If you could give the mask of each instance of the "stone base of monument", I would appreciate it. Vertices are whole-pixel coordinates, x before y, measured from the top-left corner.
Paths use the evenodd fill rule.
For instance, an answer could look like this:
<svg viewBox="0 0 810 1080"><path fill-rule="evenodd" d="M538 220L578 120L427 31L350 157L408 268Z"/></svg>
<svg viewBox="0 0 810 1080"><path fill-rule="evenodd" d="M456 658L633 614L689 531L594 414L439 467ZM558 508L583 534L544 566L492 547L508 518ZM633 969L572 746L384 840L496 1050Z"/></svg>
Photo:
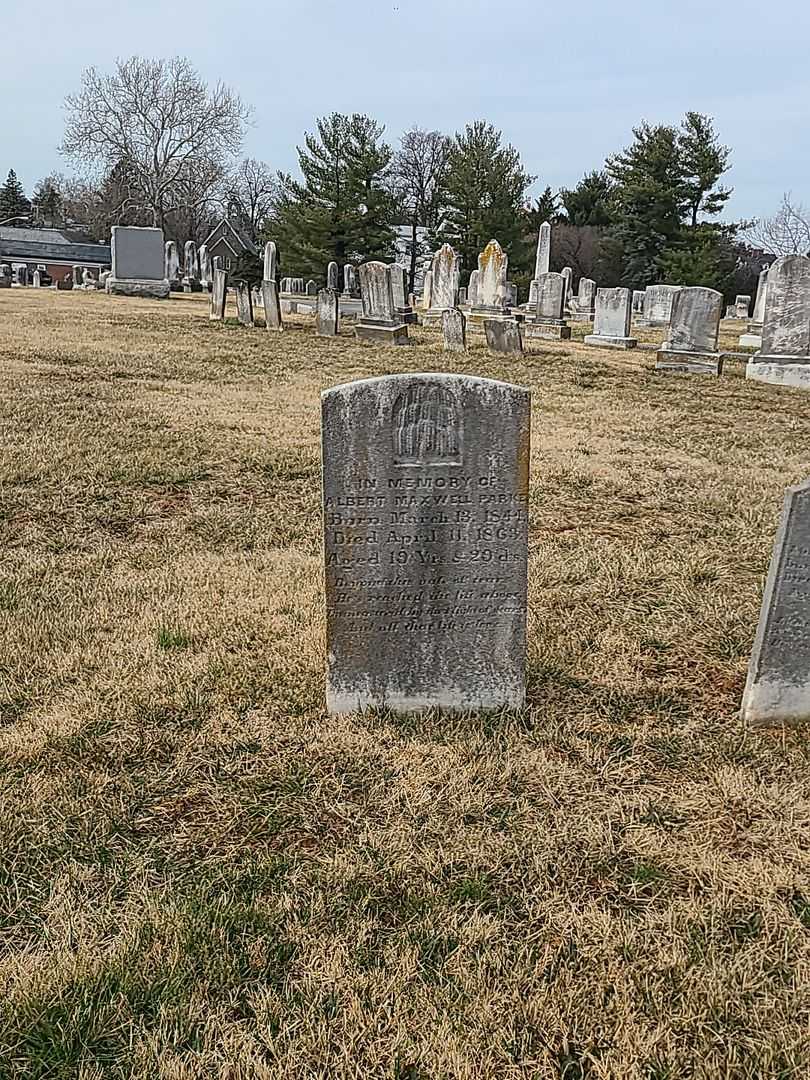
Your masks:
<svg viewBox="0 0 810 1080"><path fill-rule="evenodd" d="M424 326L429 327L433 326L441 329L443 316L445 309L430 309L419 313L419 322Z"/></svg>
<svg viewBox="0 0 810 1080"><path fill-rule="evenodd" d="M652 319L641 316L635 322L635 324L640 327L651 328L669 328L669 319Z"/></svg>
<svg viewBox="0 0 810 1080"><path fill-rule="evenodd" d="M183 293L200 293L203 291L201 283L195 279L184 280L183 285Z"/></svg>
<svg viewBox="0 0 810 1080"><path fill-rule="evenodd" d="M418 320L417 313L412 308L408 307L409 308L397 308L397 317L404 323L408 325L418 325Z"/></svg>
<svg viewBox="0 0 810 1080"><path fill-rule="evenodd" d="M385 345L409 345L408 326L403 323L391 324L377 323L366 321L361 318L355 326L355 335L357 339Z"/></svg>
<svg viewBox="0 0 810 1080"><path fill-rule="evenodd" d="M746 367L746 379L810 390L810 364L807 357L797 357L795 363L783 356L777 357L762 356L758 354L753 360L749 361Z"/></svg>
<svg viewBox="0 0 810 1080"><path fill-rule="evenodd" d="M723 363L723 357L720 353L700 352L691 352L662 349L657 352L655 371L679 374L703 374L717 376L722 375Z"/></svg>
<svg viewBox="0 0 810 1080"><path fill-rule="evenodd" d="M750 332L740 336L739 341L739 346L744 347L761 348L762 342L761 334L755 334Z"/></svg>
<svg viewBox="0 0 810 1080"><path fill-rule="evenodd" d="M571 329L564 320L539 320L527 317L525 323L527 337L551 340L571 340Z"/></svg>
<svg viewBox="0 0 810 1080"><path fill-rule="evenodd" d="M597 335L587 335L584 339L584 344L594 346L624 350L635 349L638 344L638 340L634 338Z"/></svg>
<svg viewBox="0 0 810 1080"><path fill-rule="evenodd" d="M592 322L594 318L594 312L572 312L569 317L573 322Z"/></svg>
<svg viewBox="0 0 810 1080"><path fill-rule="evenodd" d="M117 279L110 277L106 280L105 288L106 292L113 295L117 295L163 299L168 298L170 293L170 284L167 279L157 280Z"/></svg>

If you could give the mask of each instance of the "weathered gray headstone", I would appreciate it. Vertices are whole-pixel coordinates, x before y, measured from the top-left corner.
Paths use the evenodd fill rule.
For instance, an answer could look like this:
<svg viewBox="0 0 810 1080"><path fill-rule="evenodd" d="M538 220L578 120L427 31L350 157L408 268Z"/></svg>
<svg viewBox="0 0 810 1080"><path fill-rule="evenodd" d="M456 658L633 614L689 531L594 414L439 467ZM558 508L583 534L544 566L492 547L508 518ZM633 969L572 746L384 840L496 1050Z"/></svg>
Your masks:
<svg viewBox="0 0 810 1080"><path fill-rule="evenodd" d="M596 297L593 334L585 337L584 341L585 345L623 349L630 349L637 347L637 339L630 337L630 330L632 315L632 295L629 289L621 288L597 289Z"/></svg>
<svg viewBox="0 0 810 1080"><path fill-rule="evenodd" d="M796 724L810 720L810 480L787 490L782 517L776 539L763 598L759 623L751 656L741 712L744 721L753 725L778 724Z"/></svg>
<svg viewBox="0 0 810 1080"><path fill-rule="evenodd" d="M252 297L252 293L250 285L245 281L235 281L235 292L237 311L237 317L240 324L247 327L254 327L254 321Z"/></svg>
<svg viewBox="0 0 810 1080"><path fill-rule="evenodd" d="M751 300L751 295L737 295L735 299L735 317L739 319L748 319L750 310Z"/></svg>
<svg viewBox="0 0 810 1080"><path fill-rule="evenodd" d="M747 365L745 378L810 389L810 259L800 254L778 258L771 267L768 275L761 349Z"/></svg>
<svg viewBox="0 0 810 1080"><path fill-rule="evenodd" d="M544 273L535 283L535 302L533 310L527 314L527 333L532 337L556 340L570 340L571 330L564 318L564 310L567 286L565 276L557 273Z"/></svg>
<svg viewBox="0 0 810 1080"><path fill-rule="evenodd" d="M200 284L203 291L210 291L212 280L212 271L210 254L206 244L202 244L198 251L198 260L199 266Z"/></svg>
<svg viewBox="0 0 810 1080"><path fill-rule="evenodd" d="M339 326L339 297L336 289L327 288L319 290L317 295L316 316L316 332L318 336L333 337L338 334Z"/></svg>
<svg viewBox="0 0 810 1080"><path fill-rule="evenodd" d="M124 226L113 226L111 230L111 249L112 271L105 284L105 291L114 295L143 296L164 299L169 296L169 282L166 276L165 257L165 248L162 229Z"/></svg>
<svg viewBox="0 0 810 1080"><path fill-rule="evenodd" d="M483 323L487 344L491 351L512 355L523 355L523 342L520 322L515 319L501 318L499 319L484 319Z"/></svg>
<svg viewBox="0 0 810 1080"><path fill-rule="evenodd" d="M428 270L425 274L422 293L421 306L423 312L430 310L432 303L432 284L433 278L432 271Z"/></svg>
<svg viewBox="0 0 810 1080"><path fill-rule="evenodd" d="M391 268L384 263L371 261L362 265L359 270L362 313L355 327L355 334L358 339L398 345L408 343L408 329L396 307L393 294Z"/></svg>
<svg viewBox="0 0 810 1080"><path fill-rule="evenodd" d="M538 284L543 275L549 273L551 244L551 224L545 221L540 227L536 252L534 275L530 285L529 309L533 309L536 302Z"/></svg>
<svg viewBox="0 0 810 1080"><path fill-rule="evenodd" d="M184 260L183 289L185 292L194 293L201 291L199 279L197 250L195 242L192 239L186 242L184 249Z"/></svg>
<svg viewBox="0 0 810 1080"><path fill-rule="evenodd" d="M633 314L636 315L643 315L645 299L646 295L645 290L633 290L632 306Z"/></svg>
<svg viewBox="0 0 810 1080"><path fill-rule="evenodd" d="M479 271L475 268L471 273L468 285L468 302L471 308L474 308L478 303L478 298L479 292L478 287Z"/></svg>
<svg viewBox="0 0 810 1080"><path fill-rule="evenodd" d="M580 321L588 321L592 319L594 311L596 288L596 282L592 279L584 277L580 279L578 293L576 297L571 300L570 304L575 317Z"/></svg>
<svg viewBox="0 0 810 1080"><path fill-rule="evenodd" d="M264 280L261 287L265 319L265 326L268 331L282 331L283 325L278 286L275 280Z"/></svg>
<svg viewBox="0 0 810 1080"><path fill-rule="evenodd" d="M660 285L646 287L645 294L643 324L649 326L669 326L673 303L675 298L682 286Z"/></svg>
<svg viewBox="0 0 810 1080"><path fill-rule="evenodd" d="M91 291L96 289L96 279L91 271L87 268L84 268L82 275L82 284L84 288Z"/></svg>
<svg viewBox="0 0 810 1080"><path fill-rule="evenodd" d="M309 296L317 296L317 283L311 279L307 281L305 288L305 294Z"/></svg>
<svg viewBox="0 0 810 1080"><path fill-rule="evenodd" d="M175 241L170 240L165 242L164 248L165 254L164 278L169 281L170 291L177 291L182 289L182 277L180 271L180 263L177 245Z"/></svg>
<svg viewBox="0 0 810 1080"><path fill-rule="evenodd" d="M269 241L265 244L263 258L263 281L268 281L275 282L277 273L277 247L274 241Z"/></svg>
<svg viewBox="0 0 810 1080"><path fill-rule="evenodd" d="M442 316L442 322L444 351L457 352L466 352L466 316L457 308L444 309Z"/></svg>
<svg viewBox="0 0 810 1080"><path fill-rule="evenodd" d="M679 290L673 299L668 336L657 355L656 370L668 372L719 375L722 371L722 358L718 351L719 328L723 310L723 295L716 290L700 287L687 287Z"/></svg>
<svg viewBox="0 0 810 1080"><path fill-rule="evenodd" d="M36 288L41 288L41 278L40 271L37 269L32 272L31 282L32 286Z"/></svg>
<svg viewBox="0 0 810 1080"><path fill-rule="evenodd" d="M225 316L225 311L227 295L227 284L228 278L227 271L218 268L213 271L213 285L211 295L210 320L215 321L222 321Z"/></svg>
<svg viewBox="0 0 810 1080"><path fill-rule="evenodd" d="M566 282L565 308L570 308L570 304L573 292L573 269L570 267L564 267L561 273Z"/></svg>
<svg viewBox="0 0 810 1080"><path fill-rule="evenodd" d="M457 711L522 707L525 700L528 481L530 426L530 393L520 386L457 375L408 374L365 380L332 388L322 395L322 411L327 637L327 709L332 714L374 707L406 712L435 707Z"/></svg>
<svg viewBox="0 0 810 1080"><path fill-rule="evenodd" d="M327 288L337 292L339 288L339 268L337 262L331 260L327 267Z"/></svg>
<svg viewBox="0 0 810 1080"><path fill-rule="evenodd" d="M0 264L0 288L11 288L13 275L12 267L8 264Z"/></svg>
<svg viewBox="0 0 810 1080"><path fill-rule="evenodd" d="M437 320L441 319L443 311L457 307L458 302L459 258L451 245L445 243L434 253L431 265L431 303L425 322L433 318Z"/></svg>
<svg viewBox="0 0 810 1080"><path fill-rule="evenodd" d="M769 271L769 265L764 263L759 277L752 319L748 322L747 332L739 337L739 346L752 347L761 350L762 342L762 333L767 292L767 282Z"/></svg>
<svg viewBox="0 0 810 1080"><path fill-rule="evenodd" d="M413 313L406 294L407 284L407 277L405 269L399 264L394 263L389 266L393 297L397 315L402 322L410 322L414 321Z"/></svg>
<svg viewBox="0 0 810 1080"><path fill-rule="evenodd" d="M344 289L343 296L347 299L356 298L358 294L358 282L356 269L354 265L347 263L344 267Z"/></svg>
<svg viewBox="0 0 810 1080"><path fill-rule="evenodd" d="M72 265L72 275L75 288L81 288L83 283L83 268L79 265Z"/></svg>
<svg viewBox="0 0 810 1080"><path fill-rule="evenodd" d="M481 315L494 315L506 313L507 308L507 280L508 258L497 240L492 239L478 258L477 297L474 314Z"/></svg>

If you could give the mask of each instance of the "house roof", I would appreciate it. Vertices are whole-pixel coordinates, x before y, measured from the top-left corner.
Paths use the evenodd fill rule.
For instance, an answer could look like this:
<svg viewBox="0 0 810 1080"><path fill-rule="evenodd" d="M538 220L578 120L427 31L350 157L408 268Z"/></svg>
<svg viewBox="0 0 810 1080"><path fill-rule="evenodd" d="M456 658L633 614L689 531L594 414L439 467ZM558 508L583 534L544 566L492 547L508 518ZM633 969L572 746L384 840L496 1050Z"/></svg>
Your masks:
<svg viewBox="0 0 810 1080"><path fill-rule="evenodd" d="M84 263L107 265L111 263L111 251L109 245L87 242L86 237L79 233L54 229L31 229L7 227L0 227L0 261L21 260L48 262Z"/></svg>
<svg viewBox="0 0 810 1080"><path fill-rule="evenodd" d="M235 227L229 218L225 217L218 223L203 243L210 249L218 243L224 241L229 248L237 255L244 251L248 251L254 255L258 255L258 249L250 240L242 235Z"/></svg>

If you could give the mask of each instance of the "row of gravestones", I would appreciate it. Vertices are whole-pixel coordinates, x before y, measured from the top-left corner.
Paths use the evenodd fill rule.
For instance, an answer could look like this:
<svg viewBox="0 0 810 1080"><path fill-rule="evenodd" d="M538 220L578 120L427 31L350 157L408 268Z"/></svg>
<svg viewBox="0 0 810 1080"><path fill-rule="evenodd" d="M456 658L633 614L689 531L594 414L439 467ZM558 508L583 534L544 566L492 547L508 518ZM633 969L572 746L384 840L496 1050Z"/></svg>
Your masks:
<svg viewBox="0 0 810 1080"><path fill-rule="evenodd" d="M10 288L15 285L23 287L29 285L36 288L41 287L41 274L39 270L30 271L27 265L19 265L14 268L8 264L0 264L0 288ZM71 272L56 282L56 288L60 290L69 290L75 287L90 290L96 289L99 282L105 277L103 272L98 280L90 270L77 265L73 267Z"/></svg>
<svg viewBox="0 0 810 1080"><path fill-rule="evenodd" d="M412 373L354 382L328 389L322 396L323 505L327 631L327 707L335 713L377 708L407 711L437 708L460 710L519 708L525 703L530 395L528 389L501 382L454 374L432 375ZM768 578L741 713L749 723L793 723L810 718L810 482L789 491Z"/></svg>

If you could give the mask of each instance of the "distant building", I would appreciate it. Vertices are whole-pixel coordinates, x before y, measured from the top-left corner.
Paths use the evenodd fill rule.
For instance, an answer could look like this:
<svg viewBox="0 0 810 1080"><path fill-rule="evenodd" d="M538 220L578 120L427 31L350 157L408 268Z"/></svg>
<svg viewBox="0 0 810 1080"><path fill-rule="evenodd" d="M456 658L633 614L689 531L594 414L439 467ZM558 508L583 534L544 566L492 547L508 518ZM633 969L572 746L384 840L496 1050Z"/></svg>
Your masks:
<svg viewBox="0 0 810 1080"><path fill-rule="evenodd" d="M249 239L239 232L229 218L225 217L215 227L204 242L211 259L218 256L224 259L224 268L229 270L233 269L241 256L247 252L252 255L258 256L258 248Z"/></svg>
<svg viewBox="0 0 810 1080"><path fill-rule="evenodd" d="M15 267L27 265L30 273L37 269L44 269L56 283L71 273L73 265L79 265L93 272L95 278L103 270L111 267L111 253L109 244L100 244L89 241L85 234L63 229L19 228L0 226L0 263L7 263Z"/></svg>

